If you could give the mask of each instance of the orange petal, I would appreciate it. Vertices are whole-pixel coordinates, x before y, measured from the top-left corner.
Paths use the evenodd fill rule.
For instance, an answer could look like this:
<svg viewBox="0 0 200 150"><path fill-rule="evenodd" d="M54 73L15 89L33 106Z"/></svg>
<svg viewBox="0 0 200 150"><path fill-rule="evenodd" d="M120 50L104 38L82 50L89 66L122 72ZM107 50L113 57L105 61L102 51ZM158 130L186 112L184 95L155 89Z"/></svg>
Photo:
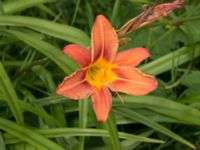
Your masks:
<svg viewBox="0 0 200 150"><path fill-rule="evenodd" d="M121 66L133 66L133 67L137 65L148 57L150 56L150 54L148 50L144 48L135 48L128 50L118 53L115 59L114 63Z"/></svg>
<svg viewBox="0 0 200 150"><path fill-rule="evenodd" d="M117 50L118 48L118 37L115 30L114 29L108 20L102 15L98 15L94 24L92 31L91 39L92 57L92 61L96 60L98 58L103 56L108 62L113 61L114 58Z"/></svg>
<svg viewBox="0 0 200 150"><path fill-rule="evenodd" d="M94 94L92 96L93 107L96 114L97 120L100 122L105 122L107 120L108 116L111 106L111 95L108 89L109 88L103 87L100 89L96 89L94 90Z"/></svg>
<svg viewBox="0 0 200 150"><path fill-rule="evenodd" d="M85 48L81 46L73 44L72 44L65 46L63 50L64 52L65 53L75 61L82 67L84 67L88 65L90 63L91 59L91 55L88 49Z"/></svg>
<svg viewBox="0 0 200 150"><path fill-rule="evenodd" d="M143 74L140 70L136 68L126 67L118 67L120 68L115 68L114 71L117 75L119 77L117 77L118 79L109 85L111 89L112 90L116 91L121 92L132 95L139 96L145 95L151 92L157 88L157 82L154 77L149 75Z"/></svg>
<svg viewBox="0 0 200 150"><path fill-rule="evenodd" d="M71 75L65 78L63 82L59 85L56 91L56 93L64 96L71 99L82 99L86 98L92 94L93 92L93 90L91 86L86 82L84 76L85 78L85 71L81 71L83 70L79 71L78 71Z"/></svg>

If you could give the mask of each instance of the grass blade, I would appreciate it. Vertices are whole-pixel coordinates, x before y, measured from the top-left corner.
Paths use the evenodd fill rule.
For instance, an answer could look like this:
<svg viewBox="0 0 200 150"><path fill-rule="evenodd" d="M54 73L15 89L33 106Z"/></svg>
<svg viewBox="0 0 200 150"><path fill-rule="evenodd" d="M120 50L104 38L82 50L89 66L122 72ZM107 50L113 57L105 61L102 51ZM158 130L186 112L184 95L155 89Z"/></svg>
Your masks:
<svg viewBox="0 0 200 150"><path fill-rule="evenodd" d="M74 43L79 44L85 46L89 46L90 44L90 40L88 36L82 31L74 27L46 20L32 17L19 16L5 15L0 15L0 25L7 26L15 26L26 27L49 35L64 40Z"/></svg>
<svg viewBox="0 0 200 150"><path fill-rule="evenodd" d="M14 136L18 137L18 138L27 142L39 149L46 150L63 150L65 149L61 147L56 144L48 139L37 133L24 127L18 125L10 121L3 118L0 118L0 129L1 129L9 133Z"/></svg>
<svg viewBox="0 0 200 150"><path fill-rule="evenodd" d="M55 0L30 0L26 1L22 0L13 0L15 1L11 1L4 3L3 4L4 13L7 14L9 14L24 10L25 9L32 7L38 4L50 2L55 2Z"/></svg>
<svg viewBox="0 0 200 150"><path fill-rule="evenodd" d="M125 103L129 105L130 106L135 104L139 104L143 106L143 107L159 113L163 115L169 116L178 120L182 122L187 124L191 124L200 126L200 111L196 109L189 106L184 105L165 98L154 96L150 96L136 97L124 95L124 96L121 97L124 99ZM115 103L117 101L116 99Z"/></svg>
<svg viewBox="0 0 200 150"><path fill-rule="evenodd" d="M2 132L0 132L0 149L2 150L6 150L6 145L3 138Z"/></svg>
<svg viewBox="0 0 200 150"><path fill-rule="evenodd" d="M116 19L119 18L120 7L122 2L121 0L115 0L114 7L112 12L112 16L111 19L112 24L116 24Z"/></svg>
<svg viewBox="0 0 200 150"><path fill-rule="evenodd" d="M111 141L105 141L108 146L111 146L112 149L117 150L121 150L121 146L119 141L119 137L118 133L117 126L114 116L112 113L112 111L110 111L109 116L106 122L101 124L101 126L109 132L109 140ZM108 139L103 139L106 140Z"/></svg>
<svg viewBox="0 0 200 150"><path fill-rule="evenodd" d="M77 0L76 3L76 5L74 13L72 19L71 25L73 25L75 21L78 11L80 4L81 0Z"/></svg>
<svg viewBox="0 0 200 150"><path fill-rule="evenodd" d="M141 67L140 68L145 72L155 75L157 75L169 70L173 67L171 66L175 67L179 66L191 60L200 56L200 44L196 44L195 48L194 49L191 47L184 47L174 52L172 52L147 64Z"/></svg>
<svg viewBox="0 0 200 150"><path fill-rule="evenodd" d="M78 67L73 60L63 53L56 47L42 40L35 37L31 34L29 33L25 33L13 30L0 30L2 31L10 34L15 36L21 40L34 48L45 55L57 64L64 72L69 74Z"/></svg>
<svg viewBox="0 0 200 150"><path fill-rule="evenodd" d="M42 81L47 88L50 93L55 93L56 87L55 82L54 82L52 74L50 73L48 69L47 69L41 65L37 65L33 67L32 66L32 71L36 73ZM50 110L51 110L51 114L54 118L58 118L57 119L62 125L59 127L66 127L66 120L65 115L63 109L63 105L61 104L53 104L55 105L51 105Z"/></svg>
<svg viewBox="0 0 200 150"><path fill-rule="evenodd" d="M92 28L94 20L94 13L91 5L90 2L89 2L86 0L85 4L86 2L86 8L88 21L88 25L90 30L92 30Z"/></svg>
<svg viewBox="0 0 200 150"><path fill-rule="evenodd" d="M45 129L35 130L35 132L40 134L48 138L60 137L67 136L86 136L103 137L109 137L109 133L107 130L99 129L92 129L86 128L88 129L74 128L58 128L54 129ZM126 139L143 142L158 143L162 143L165 141L153 139L145 137L135 135L122 132L119 132L119 138L122 139ZM21 142L21 139L15 138L17 137L10 135L12 134L4 134L5 143L8 144L12 144L16 143Z"/></svg>
<svg viewBox="0 0 200 150"><path fill-rule="evenodd" d="M62 127L63 125L63 124L53 117L45 112L42 111L38 109L27 103L21 101L20 103L22 108L26 111L32 112L32 113L37 115L42 118L43 118L52 122L59 127Z"/></svg>
<svg viewBox="0 0 200 150"><path fill-rule="evenodd" d="M7 73L4 68L1 62L0 63L0 84L1 90L5 98L5 100L8 104L17 122L17 123L22 125L24 124L23 111L20 105L20 103L18 97L12 84L11 81L8 76Z"/></svg>
<svg viewBox="0 0 200 150"><path fill-rule="evenodd" d="M117 112L118 113L122 115L137 121L142 123L162 133L167 135L176 140L188 146L193 149L196 149L195 146L180 136L173 132L161 125L140 114L134 111L128 109L122 108L116 108Z"/></svg>
<svg viewBox="0 0 200 150"><path fill-rule="evenodd" d="M134 149L141 144L143 143L141 142L130 140L125 140L121 142L122 148L122 149L127 150L133 150ZM147 137L151 135L154 131L150 131L152 130L145 132L144 132L138 135L142 136Z"/></svg>
<svg viewBox="0 0 200 150"><path fill-rule="evenodd" d="M87 119L88 113L87 115L88 111L88 99L84 100L80 100L79 103L79 127L82 128L86 128L87 126ZM85 137L80 137L79 140L79 150L84 150L84 147Z"/></svg>

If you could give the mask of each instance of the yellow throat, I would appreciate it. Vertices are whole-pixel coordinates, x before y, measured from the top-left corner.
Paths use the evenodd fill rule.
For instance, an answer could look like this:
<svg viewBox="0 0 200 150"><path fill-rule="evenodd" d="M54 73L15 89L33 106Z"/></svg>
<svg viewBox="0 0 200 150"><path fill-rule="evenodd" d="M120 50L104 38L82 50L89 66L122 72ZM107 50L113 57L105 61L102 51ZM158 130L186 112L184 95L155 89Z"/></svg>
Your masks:
<svg viewBox="0 0 200 150"><path fill-rule="evenodd" d="M91 85L97 88L100 88L104 85L102 84L107 84L112 82L112 81L116 79L116 75L112 70L112 69L115 65L110 63L103 58L98 58L100 59L97 59L94 63L90 64L87 70L86 75L86 81Z"/></svg>

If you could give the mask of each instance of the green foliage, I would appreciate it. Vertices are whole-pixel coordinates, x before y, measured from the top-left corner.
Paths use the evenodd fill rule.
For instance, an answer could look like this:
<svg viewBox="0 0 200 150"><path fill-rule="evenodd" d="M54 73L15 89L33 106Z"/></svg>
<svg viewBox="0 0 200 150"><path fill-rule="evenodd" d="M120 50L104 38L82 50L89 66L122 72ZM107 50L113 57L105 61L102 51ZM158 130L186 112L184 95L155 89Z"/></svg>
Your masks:
<svg viewBox="0 0 200 150"><path fill-rule="evenodd" d="M185 0L184 6L165 17L160 19L154 23L135 31L126 36L132 40L125 45L119 48L120 51L130 48L137 47L145 47L149 49L152 56L139 67L145 72L156 76L159 81L159 88L149 96L139 97L120 94L125 103L120 102L118 97L113 96L113 107L107 122L103 123L97 123L94 114L90 100L73 101L55 94L56 87L62 80L66 76L77 70L78 66L74 61L62 52L62 48L66 45L72 43L79 44L89 48L90 46L90 35L93 23L97 14L102 14L109 18L116 29L120 28L125 22L142 12L142 4L151 4L155 1L147 0L109 0L105 1L99 0L23 0L1 0L0 3L0 150L34 150L38 149L43 150L96 150L101 149L130 150L134 149L139 150L179 150L200 149L199 143L200 109L200 63L199 59L200 53L200 10L199 12L200 5L199 0ZM160 0L159 3L169 2L169 0Z"/></svg>

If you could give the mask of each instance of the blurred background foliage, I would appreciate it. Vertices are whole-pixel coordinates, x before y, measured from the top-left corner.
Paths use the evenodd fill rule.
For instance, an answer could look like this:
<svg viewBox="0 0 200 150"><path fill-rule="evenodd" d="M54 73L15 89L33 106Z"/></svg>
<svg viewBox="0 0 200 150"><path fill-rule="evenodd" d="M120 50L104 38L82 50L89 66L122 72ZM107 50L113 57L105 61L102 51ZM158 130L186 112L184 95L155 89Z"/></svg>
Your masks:
<svg viewBox="0 0 200 150"><path fill-rule="evenodd" d="M159 0L155 1L147 0L0 0L0 130L0 150L34 150L38 149L45 150L103 150L107 149L118 150L130 150L134 149L139 150L181 150L200 149L200 68L200 63L199 59L200 53L200 4L199 0L185 0L184 6L165 17L147 26L127 35L129 42L119 48L120 51L130 48L141 46L148 48L152 56L139 67L145 72L155 75L159 81L159 88L149 96L139 97L129 96L121 94L124 103L120 102L119 98L113 95L113 107L108 120L106 123L97 123L94 114L90 100L76 101L72 101L55 94L56 87L62 80L66 76L78 69L77 65L68 57L64 55L61 51L64 46L70 43L74 43L89 47L90 45L90 33L96 15L102 14L109 18L116 29L119 29L123 24L143 11L144 4L172 2L167 0Z"/></svg>

